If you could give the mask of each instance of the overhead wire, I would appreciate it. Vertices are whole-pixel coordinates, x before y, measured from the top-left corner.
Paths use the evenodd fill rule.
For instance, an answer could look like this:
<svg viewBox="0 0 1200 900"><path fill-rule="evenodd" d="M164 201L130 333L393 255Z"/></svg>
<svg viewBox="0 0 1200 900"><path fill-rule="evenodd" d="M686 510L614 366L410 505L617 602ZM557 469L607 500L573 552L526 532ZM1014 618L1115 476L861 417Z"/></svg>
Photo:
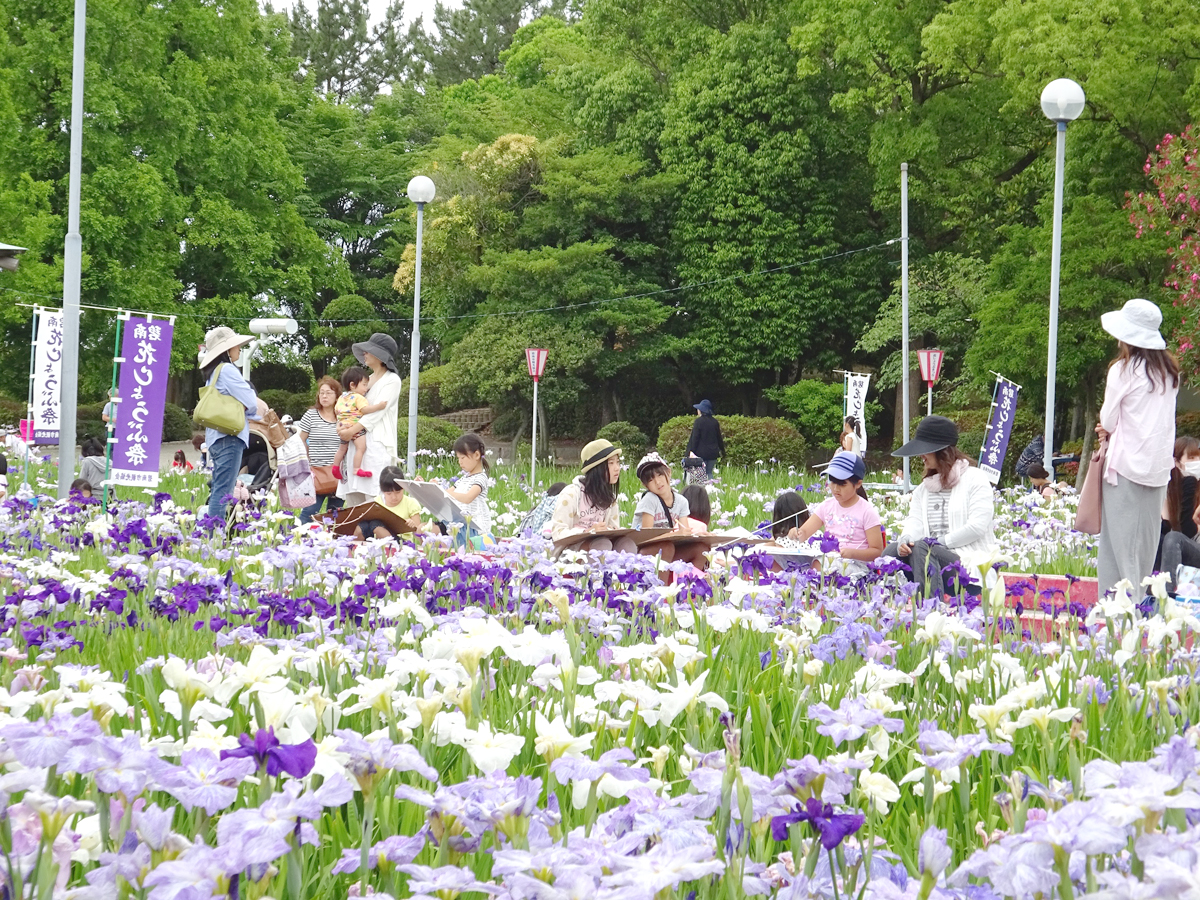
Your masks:
<svg viewBox="0 0 1200 900"><path fill-rule="evenodd" d="M523 309L453 315L436 315L422 316L423 321L455 321L518 316L590 307L631 300L645 299L728 283L748 278L778 273L874 251L900 243L901 238L895 238L880 243L777 266L696 282L591 301ZM193 313L176 311L169 313L154 312L149 314L156 316L247 322L264 316L234 316L217 313ZM363 321L359 319L329 319L319 316L296 320L308 325L327 326ZM1 291L62 303L63 298L0 285ZM116 313L122 308L85 304L80 304L81 309ZM388 324L413 322L411 317L376 318L372 321ZM16 304L22 306L35 304Z"/></svg>

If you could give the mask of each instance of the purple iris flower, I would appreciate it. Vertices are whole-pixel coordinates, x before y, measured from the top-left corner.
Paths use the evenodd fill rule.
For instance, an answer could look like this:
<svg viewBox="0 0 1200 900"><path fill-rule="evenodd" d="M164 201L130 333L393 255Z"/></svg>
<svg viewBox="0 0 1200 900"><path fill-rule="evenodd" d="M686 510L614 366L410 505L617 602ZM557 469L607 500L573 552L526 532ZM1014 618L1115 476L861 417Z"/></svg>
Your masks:
<svg viewBox="0 0 1200 900"><path fill-rule="evenodd" d="M807 822L819 836L822 846L827 850L833 850L848 836L857 832L864 822L864 815L860 813L835 813L832 804L823 804L815 798L809 798L802 808L785 815L773 817L771 821L771 829L774 839L781 842L788 841L788 832L790 825L799 822Z"/></svg>
<svg viewBox="0 0 1200 900"><path fill-rule="evenodd" d="M368 869L374 870L381 859L397 866L410 864L425 846L426 840L423 832L413 836L394 835L376 844L368 852ZM347 874L357 872L361 863L361 854L359 848L351 847L343 851L342 857L333 867L333 874Z"/></svg>
<svg viewBox="0 0 1200 900"><path fill-rule="evenodd" d="M310 739L298 745L282 745L275 736L273 726L265 730L259 730L253 738L244 733L239 736L239 747L233 750L221 751L220 759L253 758L260 769L265 763L268 776L278 776L282 771L296 778L302 778L308 775L315 763L317 752L316 744Z"/></svg>

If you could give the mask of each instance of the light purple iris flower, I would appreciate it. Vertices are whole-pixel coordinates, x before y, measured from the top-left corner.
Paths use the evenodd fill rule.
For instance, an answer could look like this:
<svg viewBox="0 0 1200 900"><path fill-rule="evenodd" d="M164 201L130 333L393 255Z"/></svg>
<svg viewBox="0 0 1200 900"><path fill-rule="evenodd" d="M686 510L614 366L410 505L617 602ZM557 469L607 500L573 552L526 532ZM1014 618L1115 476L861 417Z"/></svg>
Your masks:
<svg viewBox="0 0 1200 900"><path fill-rule="evenodd" d="M58 766L60 771L89 771L90 752L80 752L90 746L102 733L99 725L91 715L75 716L66 712L59 712L49 719L14 723L0 727L0 737L8 746L21 764L28 767L43 767Z"/></svg>
<svg viewBox="0 0 1200 900"><path fill-rule="evenodd" d="M943 771L961 765L968 758L981 756L984 752L992 751L1005 755L1011 755L1013 751L1012 745L1006 742L991 742L985 733L969 734L955 738L947 732L938 728L937 723L926 720L921 723L917 743L924 752L916 755L916 759L926 766L938 771Z"/></svg>
<svg viewBox="0 0 1200 900"><path fill-rule="evenodd" d="M210 817L229 806L236 800L239 784L256 771L255 760L247 758L220 759L215 751L204 749L184 750L179 767L160 762L155 779L157 786L179 801L189 813L194 808L202 808Z"/></svg>
<svg viewBox="0 0 1200 900"><path fill-rule="evenodd" d="M878 710L866 706L861 698L844 698L838 709L834 710L824 703L810 705L807 712L808 716L821 722L816 729L818 733L829 736L837 746L847 741L856 740L864 736L870 728L877 726L894 733L903 731L904 723L901 719L887 718Z"/></svg>
<svg viewBox="0 0 1200 900"><path fill-rule="evenodd" d="M595 761L584 758L560 757L551 763L550 770L561 783L576 780L596 781L607 774L616 780L645 782L649 781L649 772L641 768L635 768L624 765L623 761L634 759L635 755L629 748L619 747L608 751Z"/></svg>

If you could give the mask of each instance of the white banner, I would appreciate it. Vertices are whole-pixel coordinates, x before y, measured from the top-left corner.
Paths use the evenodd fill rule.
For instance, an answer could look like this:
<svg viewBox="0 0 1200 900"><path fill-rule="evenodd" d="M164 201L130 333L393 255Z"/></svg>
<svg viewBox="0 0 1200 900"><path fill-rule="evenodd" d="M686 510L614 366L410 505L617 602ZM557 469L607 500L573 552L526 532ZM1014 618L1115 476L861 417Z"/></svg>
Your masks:
<svg viewBox="0 0 1200 900"><path fill-rule="evenodd" d="M58 443L61 412L61 364L63 348L63 313L59 310L40 309L37 339L34 349L35 361L32 414L33 428L33 440L35 444L54 444Z"/></svg>
<svg viewBox="0 0 1200 900"><path fill-rule="evenodd" d="M870 375L848 373L845 377L846 395L845 399L846 417L853 416L858 423L858 435L862 454L867 453L867 437L865 423L865 407Z"/></svg>

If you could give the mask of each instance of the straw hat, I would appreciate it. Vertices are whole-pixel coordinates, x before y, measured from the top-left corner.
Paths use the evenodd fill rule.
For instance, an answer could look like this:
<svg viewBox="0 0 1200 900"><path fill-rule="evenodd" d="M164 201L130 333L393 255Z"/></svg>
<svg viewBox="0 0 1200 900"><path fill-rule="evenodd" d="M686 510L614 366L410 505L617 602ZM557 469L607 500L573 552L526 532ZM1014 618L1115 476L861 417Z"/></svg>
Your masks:
<svg viewBox="0 0 1200 900"><path fill-rule="evenodd" d="M254 340L254 336L237 334L229 326L219 326L207 332L205 338L205 351L199 362L199 367L203 369L222 354L236 347L243 346Z"/></svg>
<svg viewBox="0 0 1200 900"><path fill-rule="evenodd" d="M582 473L585 473L605 462L614 455L618 457L622 456L622 451L606 440L600 439L586 444L581 452Z"/></svg>

